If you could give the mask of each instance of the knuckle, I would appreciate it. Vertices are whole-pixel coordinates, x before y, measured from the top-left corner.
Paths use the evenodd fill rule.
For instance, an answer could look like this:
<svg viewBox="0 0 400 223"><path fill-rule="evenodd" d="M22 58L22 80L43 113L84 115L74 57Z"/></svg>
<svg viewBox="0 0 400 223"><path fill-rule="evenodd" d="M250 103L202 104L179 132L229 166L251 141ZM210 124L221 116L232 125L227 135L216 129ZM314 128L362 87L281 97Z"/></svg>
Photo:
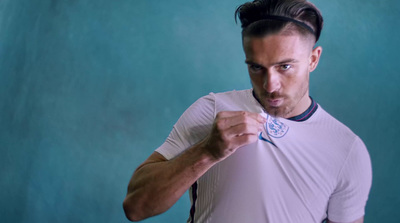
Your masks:
<svg viewBox="0 0 400 223"><path fill-rule="evenodd" d="M215 125L218 130L219 130L223 129L225 122L223 119L219 119L215 121Z"/></svg>
<svg viewBox="0 0 400 223"><path fill-rule="evenodd" d="M243 116L242 114L242 121L246 123L248 123L252 122L253 119L247 111Z"/></svg>
<svg viewBox="0 0 400 223"><path fill-rule="evenodd" d="M244 120L248 117L248 113L245 111L241 111L240 116L242 120Z"/></svg>
<svg viewBox="0 0 400 223"><path fill-rule="evenodd" d="M223 111L221 111L217 113L216 117L217 119L221 117L222 116L224 116L225 112Z"/></svg>
<svg viewBox="0 0 400 223"><path fill-rule="evenodd" d="M246 123L249 123L251 119L249 116L244 116L244 120L242 120Z"/></svg>
<svg viewBox="0 0 400 223"><path fill-rule="evenodd" d="M246 123L247 118L248 117L244 115L240 115L238 118L239 122L242 123Z"/></svg>

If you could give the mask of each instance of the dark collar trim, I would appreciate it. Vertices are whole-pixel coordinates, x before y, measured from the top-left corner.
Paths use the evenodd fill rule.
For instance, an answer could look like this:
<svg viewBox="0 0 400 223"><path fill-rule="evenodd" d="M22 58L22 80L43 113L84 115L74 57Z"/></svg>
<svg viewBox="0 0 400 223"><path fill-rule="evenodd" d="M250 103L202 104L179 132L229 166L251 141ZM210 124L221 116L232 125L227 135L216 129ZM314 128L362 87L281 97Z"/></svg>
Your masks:
<svg viewBox="0 0 400 223"><path fill-rule="evenodd" d="M300 122L308 120L315 112L317 110L318 106L318 105L310 96L310 98L312 102L308 109L306 111L299 115L289 118L287 119L290 120Z"/></svg>

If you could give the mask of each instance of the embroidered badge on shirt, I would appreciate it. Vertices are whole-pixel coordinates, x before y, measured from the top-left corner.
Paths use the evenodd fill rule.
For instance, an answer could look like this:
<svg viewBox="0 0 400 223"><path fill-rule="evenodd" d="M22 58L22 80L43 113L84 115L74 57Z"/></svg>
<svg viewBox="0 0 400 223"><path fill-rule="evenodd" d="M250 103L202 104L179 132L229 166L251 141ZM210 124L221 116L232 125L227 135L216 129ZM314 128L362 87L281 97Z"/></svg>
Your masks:
<svg viewBox="0 0 400 223"><path fill-rule="evenodd" d="M265 127L263 131L259 133L259 139L267 142L270 143L276 147L275 143L272 141L271 137L274 138L280 138L284 136L288 132L289 128L289 127L277 119L265 113L261 113L267 120Z"/></svg>
<svg viewBox="0 0 400 223"><path fill-rule="evenodd" d="M276 138L280 138L284 136L288 131L289 129L289 127L282 122L275 118L271 116L268 116L268 120L266 124L267 133L272 137Z"/></svg>

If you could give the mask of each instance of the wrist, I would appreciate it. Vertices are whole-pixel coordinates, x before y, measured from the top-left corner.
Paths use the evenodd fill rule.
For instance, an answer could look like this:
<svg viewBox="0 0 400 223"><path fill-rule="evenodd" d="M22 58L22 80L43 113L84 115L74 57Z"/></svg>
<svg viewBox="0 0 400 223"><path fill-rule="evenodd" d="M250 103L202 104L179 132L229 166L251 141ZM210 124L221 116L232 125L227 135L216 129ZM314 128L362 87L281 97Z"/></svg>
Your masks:
<svg viewBox="0 0 400 223"><path fill-rule="evenodd" d="M200 153L200 158L201 156L204 160L204 162L216 163L222 160L223 158L219 152L218 153L219 150L214 147L216 146L212 144L208 138L207 136L206 138L202 140L195 146L197 151Z"/></svg>

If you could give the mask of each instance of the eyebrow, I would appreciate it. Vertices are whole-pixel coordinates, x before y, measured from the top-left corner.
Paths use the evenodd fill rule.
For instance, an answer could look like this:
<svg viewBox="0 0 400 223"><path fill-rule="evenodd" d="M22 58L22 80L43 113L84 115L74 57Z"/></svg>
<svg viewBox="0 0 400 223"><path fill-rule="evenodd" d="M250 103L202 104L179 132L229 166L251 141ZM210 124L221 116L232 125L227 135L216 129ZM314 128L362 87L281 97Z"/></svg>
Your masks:
<svg viewBox="0 0 400 223"><path fill-rule="evenodd" d="M272 62L272 66L285 64L290 63L298 63L299 61L295 59L284 59L284 60L273 63ZM246 64L251 65L258 65L262 66L261 65L257 63L247 59L245 61Z"/></svg>

